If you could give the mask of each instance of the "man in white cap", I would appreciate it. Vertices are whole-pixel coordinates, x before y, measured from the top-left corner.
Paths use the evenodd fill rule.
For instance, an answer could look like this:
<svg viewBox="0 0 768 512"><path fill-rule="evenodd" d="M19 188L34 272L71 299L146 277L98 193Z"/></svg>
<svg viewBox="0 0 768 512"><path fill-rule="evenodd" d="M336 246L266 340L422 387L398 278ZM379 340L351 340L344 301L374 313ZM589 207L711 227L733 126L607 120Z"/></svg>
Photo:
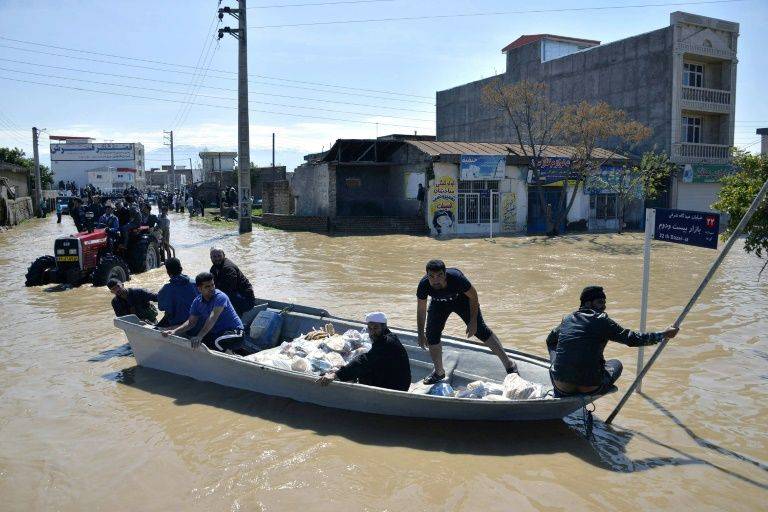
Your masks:
<svg viewBox="0 0 768 512"><path fill-rule="evenodd" d="M372 342L372 347L367 353L359 355L335 373L326 373L317 381L324 386L335 380L358 383L383 388L404 391L409 389L411 382L410 366L407 352L395 334L387 328L387 319L385 314L381 312L374 312L366 315L366 319L369 336Z"/></svg>

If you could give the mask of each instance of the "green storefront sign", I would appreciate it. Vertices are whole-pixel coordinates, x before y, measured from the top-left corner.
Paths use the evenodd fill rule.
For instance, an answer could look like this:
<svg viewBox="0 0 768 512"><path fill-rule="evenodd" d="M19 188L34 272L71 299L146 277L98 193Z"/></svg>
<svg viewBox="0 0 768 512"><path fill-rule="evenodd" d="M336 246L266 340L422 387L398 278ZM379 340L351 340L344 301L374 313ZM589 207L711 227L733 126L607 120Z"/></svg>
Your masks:
<svg viewBox="0 0 768 512"><path fill-rule="evenodd" d="M688 183L719 183L723 177L732 174L734 170L731 164L685 164L683 170L683 182Z"/></svg>

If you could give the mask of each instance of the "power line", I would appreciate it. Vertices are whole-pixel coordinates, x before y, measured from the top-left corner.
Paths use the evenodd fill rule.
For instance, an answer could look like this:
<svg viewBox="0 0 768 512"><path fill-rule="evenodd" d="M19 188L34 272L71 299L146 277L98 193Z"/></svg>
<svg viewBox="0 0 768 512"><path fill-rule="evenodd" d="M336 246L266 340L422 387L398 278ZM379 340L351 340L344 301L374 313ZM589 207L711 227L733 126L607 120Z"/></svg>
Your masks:
<svg viewBox="0 0 768 512"><path fill-rule="evenodd" d="M0 36L0 40L4 40L19 43L76 52L148 63L191 69L195 69L195 66L187 65L155 60L131 57L120 55L66 47L47 44L31 41L16 39ZM305 81L249 73L248 77L251 77L311 85L347 90L369 92L418 98L431 99L431 96L416 95L399 92L373 89L359 88L319 82ZM217 73L238 74L234 71L215 69L210 70ZM4 47L28 51L34 51L27 49L6 46ZM51 55L75 58L66 55L54 54L49 54ZM120 63L115 63L109 62L113 64L124 65Z"/></svg>
<svg viewBox="0 0 768 512"><path fill-rule="evenodd" d="M214 14L211 18L210 23L205 33L204 43L197 59L193 76L188 85L187 91L189 94L193 90L196 76L200 63L205 61L204 55L207 56L207 52L210 47L212 38L211 30L216 22L217 17ZM174 127L180 119L182 113L185 107L183 106L179 108L172 124ZM191 97L191 93L187 98Z"/></svg>
<svg viewBox="0 0 768 512"><path fill-rule="evenodd" d="M0 76L0 80L7 80L16 82L47 86L51 87L98 93L108 95L129 97L174 103L180 103L182 101L165 98L160 98L98 90L89 89L78 87L32 81L12 78ZM384 123L374 121L352 120L300 114L254 109L248 109L253 112L280 115L300 118L326 120L361 124L378 125L405 128L425 128L419 126L398 124ZM202 103L194 103L197 105L215 108L222 108L231 109L235 107Z"/></svg>
<svg viewBox="0 0 768 512"><path fill-rule="evenodd" d="M186 71L166 69L140 65L123 63L83 57L74 56L56 53L4 45L0 45L0 48L7 48L27 52L36 53L78 60L103 63L114 65L158 71L172 73L176 73L189 75L193 75L194 73ZM393 101L433 105L435 103L416 100L386 97L366 94L341 91L320 90L316 88L306 87L294 85L278 84L249 80L249 83L269 86L273 87L278 86L285 88L290 88L306 90L325 93L351 95ZM230 80L237 80L237 77L222 77L220 76L215 78Z"/></svg>
<svg viewBox="0 0 768 512"><path fill-rule="evenodd" d="M246 9L258 9L281 8L303 7L312 6L322 6L346 4L363 4L374 3L393 2L398 0L345 0L341 1L323 2L314 3L292 4L277 4L273 5L251 6Z"/></svg>
<svg viewBox="0 0 768 512"><path fill-rule="evenodd" d="M710 0L701 2L687 2L643 4L591 7L546 9L507 11L451 14L385 18L349 20L340 20L287 24L252 26L247 28L256 29L283 28L330 25L406 21L459 18L494 16L516 14L532 14L599 11L654 7L679 6L700 5L730 3L749 1L750 0Z"/></svg>
<svg viewBox="0 0 768 512"><path fill-rule="evenodd" d="M56 75L23 71L13 69L0 66L0 70L46 78L60 79L98 85L103 85L170 94L188 94L185 92L129 85L116 83L88 80ZM329 109L318 107L283 104L253 100L249 100L249 103L259 104L273 106L321 111L375 117L382 117L429 123L434 121L430 119L414 118L388 115L379 113L367 112L346 111L335 109ZM195 97L199 96L203 98L214 99L228 101L233 101L235 98L201 94L196 94ZM181 103L187 104L188 100L180 100Z"/></svg>
<svg viewBox="0 0 768 512"><path fill-rule="evenodd" d="M212 35L210 44L208 47L209 51L212 46L214 51L210 52L210 57L202 75L198 82L196 87L193 88L193 93L190 97L183 116L179 121L175 128L176 129L183 125L187 118L194 102L199 94L200 88L206 78L215 54L219 46L219 42L217 38L215 47L213 47L213 38L216 37ZM205 63L205 57L203 62Z"/></svg>
<svg viewBox="0 0 768 512"><path fill-rule="evenodd" d="M0 111L0 119L9 132L13 134L16 138L27 141L27 136L25 131L14 122L11 118Z"/></svg>
<svg viewBox="0 0 768 512"><path fill-rule="evenodd" d="M147 78L75 68L42 64L5 58L0 57L0 61L4 61L14 63L61 70L123 78L176 85L188 85L184 82L155 79ZM381 105L375 105L325 99L260 92L254 92L250 91L249 94L302 100L343 105L367 107L418 113L434 114L433 110L419 110L401 107L393 107ZM237 92L237 89L201 85L200 88L233 92Z"/></svg>

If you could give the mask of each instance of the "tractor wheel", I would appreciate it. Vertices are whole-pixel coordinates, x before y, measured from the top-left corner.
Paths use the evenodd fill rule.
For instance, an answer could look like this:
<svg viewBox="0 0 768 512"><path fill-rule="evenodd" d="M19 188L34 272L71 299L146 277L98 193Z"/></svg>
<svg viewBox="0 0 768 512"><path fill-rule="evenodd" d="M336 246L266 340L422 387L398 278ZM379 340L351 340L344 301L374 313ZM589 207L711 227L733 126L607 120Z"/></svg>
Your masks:
<svg viewBox="0 0 768 512"><path fill-rule="evenodd" d="M92 281L94 286L105 286L110 279L114 278L124 282L130 280L130 273L127 264L120 258L110 254L106 254L101 259L92 276Z"/></svg>
<svg viewBox="0 0 768 512"><path fill-rule="evenodd" d="M48 276L48 270L56 268L56 261L54 256L47 255L37 258L30 266L26 274L25 286L29 287L45 285L50 283L50 280Z"/></svg>
<svg viewBox="0 0 768 512"><path fill-rule="evenodd" d="M132 273L141 273L155 268L159 266L159 260L157 244L153 239L142 239L131 248L129 258L130 265Z"/></svg>

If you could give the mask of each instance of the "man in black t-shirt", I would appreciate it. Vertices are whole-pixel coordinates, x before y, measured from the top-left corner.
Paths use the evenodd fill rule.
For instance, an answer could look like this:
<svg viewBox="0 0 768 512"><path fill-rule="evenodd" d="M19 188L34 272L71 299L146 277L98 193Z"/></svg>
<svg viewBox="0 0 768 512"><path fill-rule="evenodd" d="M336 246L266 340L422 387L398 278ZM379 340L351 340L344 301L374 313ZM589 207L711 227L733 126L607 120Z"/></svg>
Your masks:
<svg viewBox="0 0 768 512"><path fill-rule="evenodd" d="M417 324L419 344L422 348L429 347L429 352L434 364L434 370L423 382L428 385L441 381L445 376L442 360L441 336L447 320L451 313L457 313L467 325L467 337L476 336L498 356L508 373L517 372L517 367L504 350L498 338L486 325L483 319L476 290L460 270L453 268L447 268L442 260L430 260L426 266L426 274L419 283L417 290L418 305L417 310ZM427 297L431 297L428 309L427 305Z"/></svg>

